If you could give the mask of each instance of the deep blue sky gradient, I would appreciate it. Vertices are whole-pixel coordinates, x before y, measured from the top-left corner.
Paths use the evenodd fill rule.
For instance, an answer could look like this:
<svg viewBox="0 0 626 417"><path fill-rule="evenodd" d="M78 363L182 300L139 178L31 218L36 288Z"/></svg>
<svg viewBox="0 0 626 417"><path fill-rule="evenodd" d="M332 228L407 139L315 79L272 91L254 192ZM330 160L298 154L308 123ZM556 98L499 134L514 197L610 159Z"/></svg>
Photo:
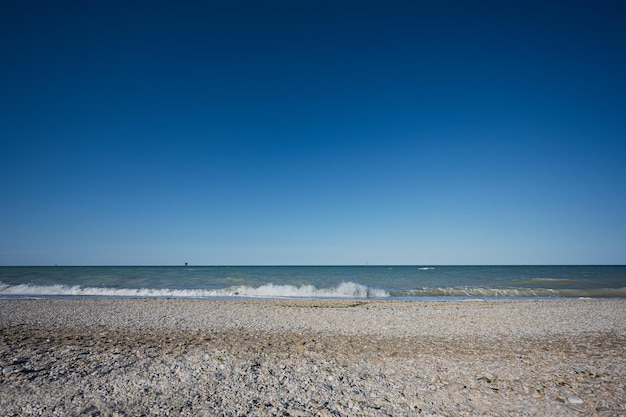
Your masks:
<svg viewBox="0 0 626 417"><path fill-rule="evenodd" d="M612 1L260 2L147 2L3 2L0 11L0 114L1 163L0 168L0 265L86 264L90 265L183 264L429 264L626 264L626 3Z"/></svg>

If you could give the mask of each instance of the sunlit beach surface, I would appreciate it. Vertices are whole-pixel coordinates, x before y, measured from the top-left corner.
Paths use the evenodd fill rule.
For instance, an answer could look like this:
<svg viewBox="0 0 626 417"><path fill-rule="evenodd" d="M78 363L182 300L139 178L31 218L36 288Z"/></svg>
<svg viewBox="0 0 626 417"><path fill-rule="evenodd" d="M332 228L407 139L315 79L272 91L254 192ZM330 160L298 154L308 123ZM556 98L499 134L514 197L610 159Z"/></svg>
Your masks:
<svg viewBox="0 0 626 417"><path fill-rule="evenodd" d="M261 300L97 299L12 299L0 301L0 409L6 415L186 415L190 416L247 415L333 416L338 415L508 415L614 416L626 413L626 300L514 300L459 302L433 302L370 300L265 299Z"/></svg>

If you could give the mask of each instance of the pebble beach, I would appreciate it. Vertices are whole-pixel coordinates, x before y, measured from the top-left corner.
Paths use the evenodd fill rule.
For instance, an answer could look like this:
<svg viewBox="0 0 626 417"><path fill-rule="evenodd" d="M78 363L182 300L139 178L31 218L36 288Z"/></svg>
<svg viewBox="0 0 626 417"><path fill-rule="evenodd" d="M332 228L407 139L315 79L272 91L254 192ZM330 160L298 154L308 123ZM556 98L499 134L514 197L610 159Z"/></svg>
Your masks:
<svg viewBox="0 0 626 417"><path fill-rule="evenodd" d="M0 415L83 416L385 416L626 416L626 300L516 300L447 302L287 299L229 300L88 298L80 299L0 299Z"/></svg>

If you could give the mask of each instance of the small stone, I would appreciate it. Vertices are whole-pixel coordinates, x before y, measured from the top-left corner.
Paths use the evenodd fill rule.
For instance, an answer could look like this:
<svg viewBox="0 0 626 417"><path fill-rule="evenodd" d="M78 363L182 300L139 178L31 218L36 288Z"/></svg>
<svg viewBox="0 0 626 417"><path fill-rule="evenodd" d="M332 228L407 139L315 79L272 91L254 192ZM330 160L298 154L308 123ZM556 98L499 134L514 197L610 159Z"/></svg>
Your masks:
<svg viewBox="0 0 626 417"><path fill-rule="evenodd" d="M580 397L576 396L568 396L566 399L568 403L573 404L582 404L583 402L583 401Z"/></svg>
<svg viewBox="0 0 626 417"><path fill-rule="evenodd" d="M584 413L586 411L581 406L574 404L567 404L566 407L572 410L580 413Z"/></svg>
<svg viewBox="0 0 626 417"><path fill-rule="evenodd" d="M92 405L88 407L80 414L82 414L90 416L99 416L100 414L99 410L94 406Z"/></svg>
<svg viewBox="0 0 626 417"><path fill-rule="evenodd" d="M486 374L481 377L477 379L480 381L482 381L488 383L492 383L495 379L496 378L492 375L490 374Z"/></svg>
<svg viewBox="0 0 626 417"><path fill-rule="evenodd" d="M2 373L4 376L8 376L15 373L25 373L28 371L24 368L16 365L12 365L10 366L5 367L2 369Z"/></svg>
<svg viewBox="0 0 626 417"><path fill-rule="evenodd" d="M455 392L460 391L466 388L467 387L463 384L459 383L451 383L446 386L446 389L451 392Z"/></svg>

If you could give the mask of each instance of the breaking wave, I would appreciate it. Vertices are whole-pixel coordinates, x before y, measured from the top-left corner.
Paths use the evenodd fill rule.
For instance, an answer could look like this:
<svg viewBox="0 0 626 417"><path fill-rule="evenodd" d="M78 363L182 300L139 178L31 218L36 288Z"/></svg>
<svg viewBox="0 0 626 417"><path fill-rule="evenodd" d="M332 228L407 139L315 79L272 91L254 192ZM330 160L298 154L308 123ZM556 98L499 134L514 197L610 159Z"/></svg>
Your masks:
<svg viewBox="0 0 626 417"><path fill-rule="evenodd" d="M68 285L35 285L27 284L11 285L0 282L0 297L72 297L76 296L91 297L125 297L148 298L152 297L171 298L332 298L336 299L347 298L400 298L405 299L452 298L620 298L626 298L626 287L616 288L535 288L513 287L430 287L390 290L374 288L352 282L342 282L336 286L319 288L313 285L279 285L270 283L258 286L236 285L216 289L134 288L74 286Z"/></svg>
<svg viewBox="0 0 626 417"><path fill-rule="evenodd" d="M487 297L510 298L540 298L563 297L572 298L577 297L582 298L586 297L599 298L622 298L626 297L626 287L618 288L571 289L524 288L514 287L432 287L428 288L421 288L392 292L391 295L397 297L408 297L412 298L429 297Z"/></svg>
<svg viewBox="0 0 626 417"><path fill-rule="evenodd" d="M91 287L60 285L41 286L25 284L19 285L8 285L0 282L0 296L77 296L100 297L138 297L142 298L155 297L200 298L248 297L271 298L291 297L314 298L382 298L389 297L389 293L383 290L370 288L366 286L350 282L344 282L335 287L320 288L310 285L304 285L300 286L267 284L256 287L242 285L219 289L168 289Z"/></svg>

